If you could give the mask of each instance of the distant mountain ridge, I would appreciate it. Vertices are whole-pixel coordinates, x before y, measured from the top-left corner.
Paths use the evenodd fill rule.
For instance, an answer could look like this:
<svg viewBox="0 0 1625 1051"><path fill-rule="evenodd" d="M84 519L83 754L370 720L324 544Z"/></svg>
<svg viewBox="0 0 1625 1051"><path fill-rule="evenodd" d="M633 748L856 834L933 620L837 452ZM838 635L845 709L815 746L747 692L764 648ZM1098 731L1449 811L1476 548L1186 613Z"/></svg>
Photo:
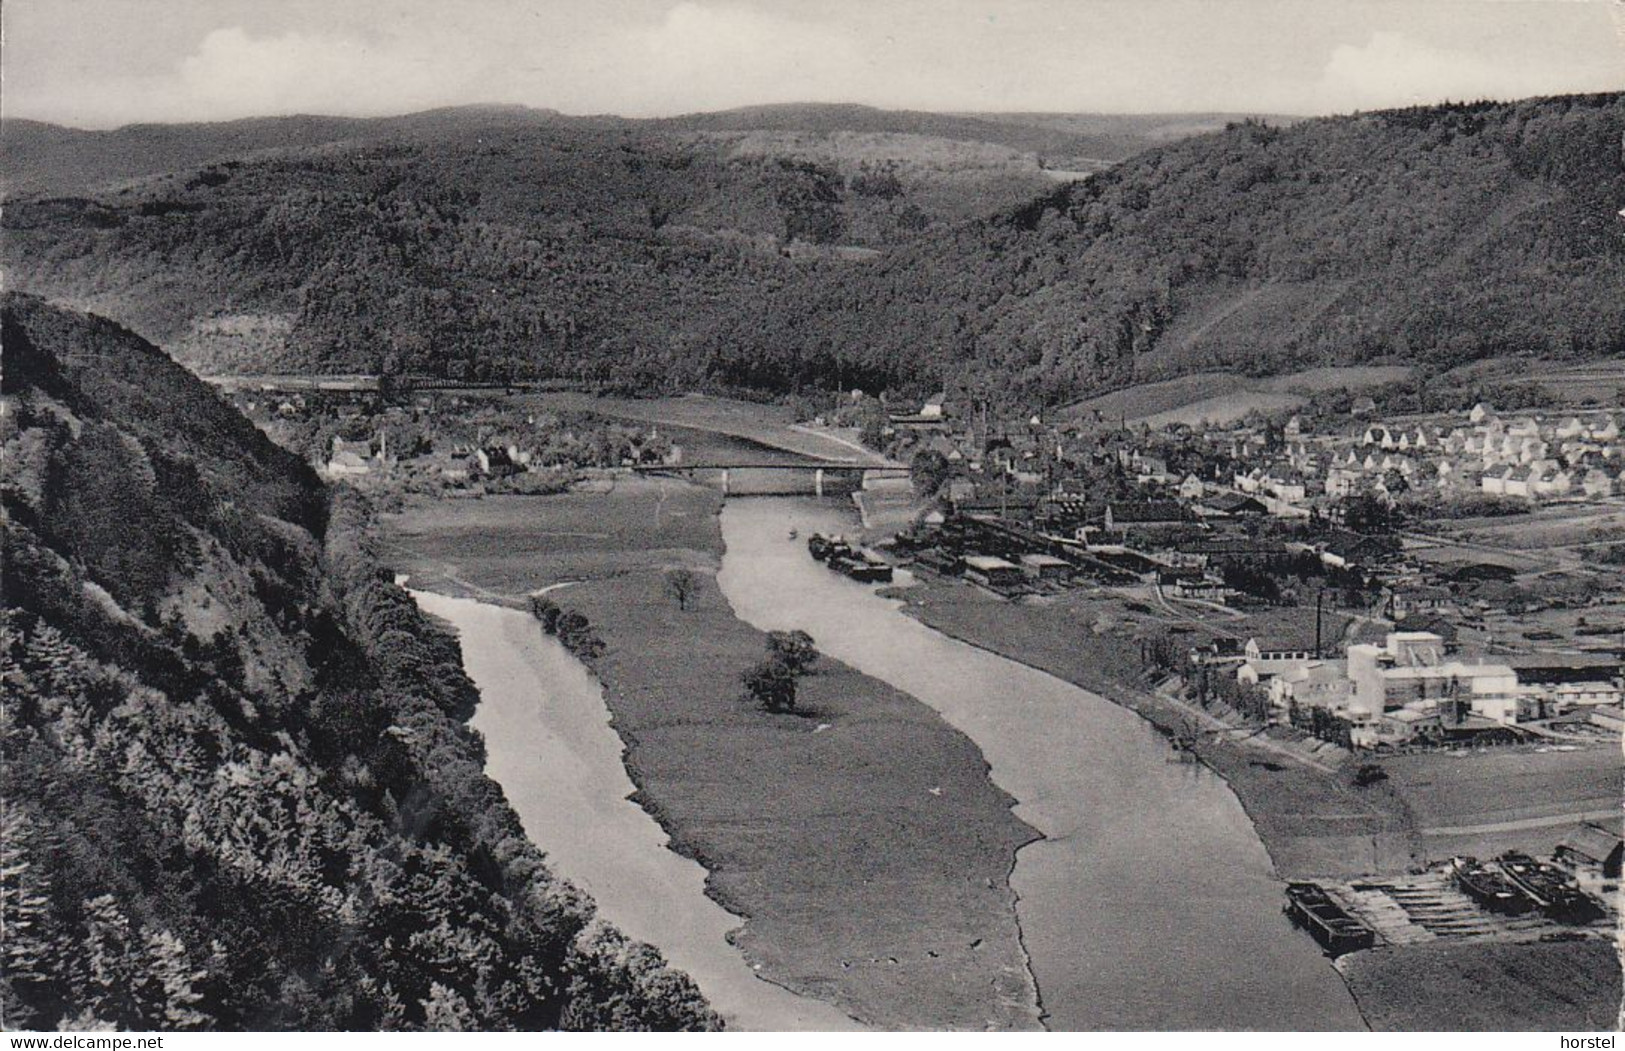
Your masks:
<svg viewBox="0 0 1625 1051"><path fill-rule="evenodd" d="M398 116L366 118L300 115L185 124L135 124L104 131L83 130L24 118L0 119L0 139L8 156L0 164L6 196L77 194L165 172L184 170L261 152L483 127L508 130L546 125L591 128L639 128L661 133L768 131L815 133L854 132L909 134L967 142L981 142L1045 155L1058 163L1082 157L1116 160L1173 136L1217 129L1240 115L1182 114L1143 116L1047 114L950 114L884 110L862 105L797 104L753 107L642 120L612 116L566 116L554 110L514 105L472 105L440 108Z"/></svg>
<svg viewBox="0 0 1625 1051"><path fill-rule="evenodd" d="M1625 230L1616 213L1625 196L1625 96L1618 93L1405 109L1272 125L1247 119L1192 136L1209 118L895 114L858 107L766 107L653 121L555 117L523 111L446 111L365 124L310 125L308 136L351 136L161 172L109 191L18 195L5 209L6 269L12 284L110 315L209 371L406 371L475 379L554 378L627 390L853 388L918 392L953 381L1029 403L1061 404L1127 384L1221 368L1263 375L1308 367L1392 362L1446 368L1485 358L1576 361L1625 355ZM1100 120L1159 142L1080 182L1039 168L1040 144L1083 141ZM33 153L0 161L7 175L38 179L74 155L38 138Z"/></svg>
<svg viewBox="0 0 1625 1051"><path fill-rule="evenodd" d="M427 129L447 120L464 125L524 126L559 118L553 111L511 107L476 106L431 110L399 117L369 118L299 115L189 124L132 124L109 130L84 130L11 116L0 121L0 140L7 157L0 165L5 196L81 194L164 173L179 171L266 152L381 139Z"/></svg>

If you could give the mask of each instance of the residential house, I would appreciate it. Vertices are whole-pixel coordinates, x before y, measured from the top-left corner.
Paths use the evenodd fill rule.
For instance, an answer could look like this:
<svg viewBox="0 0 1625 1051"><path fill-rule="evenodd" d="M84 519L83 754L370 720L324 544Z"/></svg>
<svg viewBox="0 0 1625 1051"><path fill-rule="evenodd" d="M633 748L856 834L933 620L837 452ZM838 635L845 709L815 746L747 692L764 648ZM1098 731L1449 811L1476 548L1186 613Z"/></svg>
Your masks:
<svg viewBox="0 0 1625 1051"><path fill-rule="evenodd" d="M1366 429L1362 437L1362 445L1377 445L1384 449L1391 449L1395 447L1395 439L1388 427L1379 424L1370 426Z"/></svg>
<svg viewBox="0 0 1625 1051"><path fill-rule="evenodd" d="M1554 498L1568 495L1572 489L1573 478L1569 471L1560 468L1539 470L1531 474L1531 494L1537 497Z"/></svg>
<svg viewBox="0 0 1625 1051"><path fill-rule="evenodd" d="M1498 466L1485 471L1480 479L1480 487L1482 492L1492 495L1508 495L1507 481L1514 469L1508 466Z"/></svg>
<svg viewBox="0 0 1625 1051"><path fill-rule="evenodd" d="M1358 492L1363 476L1358 472L1339 467L1328 468L1324 482L1326 495L1332 498L1343 498Z"/></svg>
<svg viewBox="0 0 1625 1051"><path fill-rule="evenodd" d="M1592 467L1587 470L1580 481L1580 490L1587 498L1598 499L1613 495L1615 490L1614 480L1600 467Z"/></svg>
<svg viewBox="0 0 1625 1051"><path fill-rule="evenodd" d="M1264 480L1265 489L1279 500L1291 504L1303 503L1307 496L1306 480L1295 472L1287 472L1275 473L1271 472Z"/></svg>

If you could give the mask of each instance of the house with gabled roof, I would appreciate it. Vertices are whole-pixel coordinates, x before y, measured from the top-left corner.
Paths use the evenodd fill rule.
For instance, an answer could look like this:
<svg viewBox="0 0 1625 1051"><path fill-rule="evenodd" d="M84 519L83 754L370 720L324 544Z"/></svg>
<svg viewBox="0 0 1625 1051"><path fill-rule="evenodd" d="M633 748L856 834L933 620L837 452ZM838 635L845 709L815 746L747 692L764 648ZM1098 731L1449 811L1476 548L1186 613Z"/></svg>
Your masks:
<svg viewBox="0 0 1625 1051"><path fill-rule="evenodd" d="M1615 831L1594 822L1585 822L1558 845L1553 859L1572 873L1581 889L1592 894L1609 895L1617 892L1622 873L1622 861L1625 857L1621 836Z"/></svg>
<svg viewBox="0 0 1625 1051"><path fill-rule="evenodd" d="M1615 482L1601 467L1592 467L1586 470L1579 484L1581 492L1589 498L1596 499L1603 498L1613 495L1615 491Z"/></svg>

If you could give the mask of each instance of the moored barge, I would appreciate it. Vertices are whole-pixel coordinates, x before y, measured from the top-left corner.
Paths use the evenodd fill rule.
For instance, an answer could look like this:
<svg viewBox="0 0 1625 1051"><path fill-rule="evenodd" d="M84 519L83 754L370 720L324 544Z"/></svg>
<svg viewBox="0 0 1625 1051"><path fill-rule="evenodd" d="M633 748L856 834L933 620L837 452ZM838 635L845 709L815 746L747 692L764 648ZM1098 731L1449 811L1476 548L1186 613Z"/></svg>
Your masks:
<svg viewBox="0 0 1625 1051"><path fill-rule="evenodd" d="M850 554L851 548L841 537L827 537L817 532L808 537L807 544L809 552L814 559L823 562L828 562L832 556Z"/></svg>
<svg viewBox="0 0 1625 1051"><path fill-rule="evenodd" d="M820 534L815 534L808 538L808 549L813 558L823 562L831 569L840 572L854 580L865 583L889 582L894 578L891 565L868 549L855 548L841 537L826 537Z"/></svg>
<svg viewBox="0 0 1625 1051"><path fill-rule="evenodd" d="M1451 864L1451 874L1459 889L1469 898L1486 910L1506 915L1520 915L1528 912L1535 905L1526 894L1501 871L1478 862L1474 857L1453 857Z"/></svg>
<svg viewBox="0 0 1625 1051"><path fill-rule="evenodd" d="M1539 861L1528 855L1516 852L1507 852L1498 859L1499 866L1509 880L1520 890L1549 918L1562 922L1584 923L1601 916L1602 910L1595 901L1576 887L1568 874L1554 865Z"/></svg>
<svg viewBox="0 0 1625 1051"><path fill-rule="evenodd" d="M1293 882L1288 885L1286 892L1287 901L1283 910L1293 923L1304 928L1329 955L1335 956L1354 951L1371 948L1375 943L1375 931L1353 917L1318 884L1310 882Z"/></svg>

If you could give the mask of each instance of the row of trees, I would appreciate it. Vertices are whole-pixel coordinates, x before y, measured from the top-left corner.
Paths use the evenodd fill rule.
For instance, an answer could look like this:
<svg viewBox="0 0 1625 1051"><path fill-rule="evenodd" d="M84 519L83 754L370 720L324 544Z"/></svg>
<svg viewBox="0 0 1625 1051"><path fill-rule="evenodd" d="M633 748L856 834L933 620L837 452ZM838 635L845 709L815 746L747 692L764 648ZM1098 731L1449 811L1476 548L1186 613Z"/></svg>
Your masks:
<svg viewBox="0 0 1625 1051"><path fill-rule="evenodd" d="M532 595L529 600L529 609L547 634L555 636L572 654L585 661L597 660L605 651L605 643L592 626L585 614L575 610L563 609L544 595Z"/></svg>

